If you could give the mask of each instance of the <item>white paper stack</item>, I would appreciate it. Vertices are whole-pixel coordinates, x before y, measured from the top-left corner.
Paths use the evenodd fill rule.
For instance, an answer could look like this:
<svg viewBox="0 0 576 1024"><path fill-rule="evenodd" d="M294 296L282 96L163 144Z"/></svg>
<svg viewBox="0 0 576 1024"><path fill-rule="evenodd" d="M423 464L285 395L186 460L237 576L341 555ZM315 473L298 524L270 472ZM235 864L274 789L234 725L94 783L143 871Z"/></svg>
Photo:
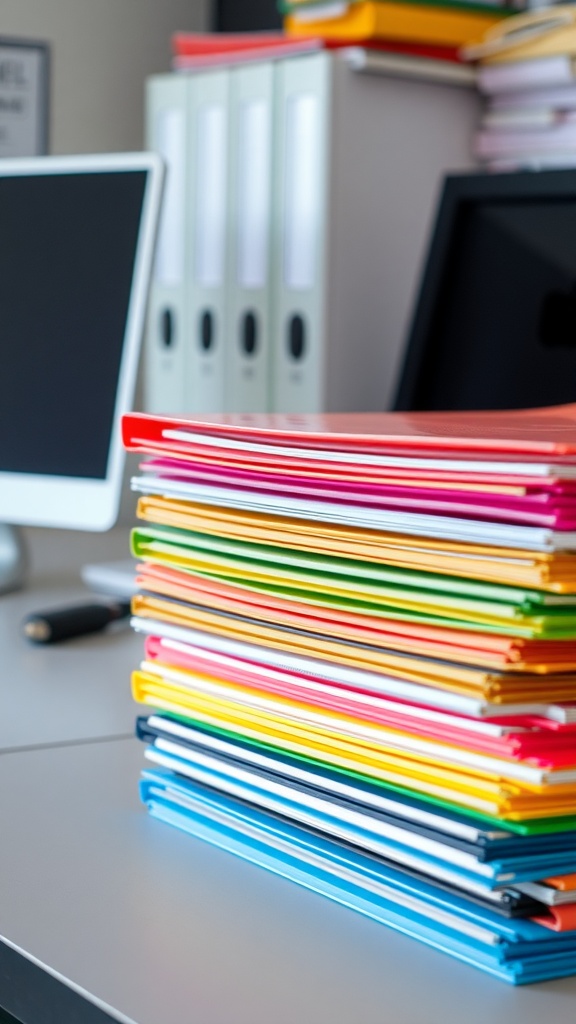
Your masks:
<svg viewBox="0 0 576 1024"><path fill-rule="evenodd" d="M467 49L466 56L478 62L477 79L479 89L488 97L488 104L475 140L475 154L490 170L510 170L576 167L576 5L561 5L545 12L536 11L508 19L496 31L492 30L480 46Z"/></svg>

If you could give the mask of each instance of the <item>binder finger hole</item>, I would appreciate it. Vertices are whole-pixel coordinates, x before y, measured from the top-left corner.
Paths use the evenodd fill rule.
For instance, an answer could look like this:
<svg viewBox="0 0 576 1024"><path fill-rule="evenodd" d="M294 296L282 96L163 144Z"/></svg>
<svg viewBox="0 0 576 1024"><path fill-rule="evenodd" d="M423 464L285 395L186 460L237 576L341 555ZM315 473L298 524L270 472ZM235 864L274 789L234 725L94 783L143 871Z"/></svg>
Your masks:
<svg viewBox="0 0 576 1024"><path fill-rule="evenodd" d="M243 353L250 356L255 353L258 345L258 325L256 315L251 311L246 313L242 319L241 334L241 346Z"/></svg>
<svg viewBox="0 0 576 1024"><path fill-rule="evenodd" d="M215 336L214 316L210 310L206 310L201 314L200 321L200 335L199 339L201 348L205 351L211 350L214 344Z"/></svg>
<svg viewBox="0 0 576 1024"><path fill-rule="evenodd" d="M288 350L289 354L294 360L298 360L302 359L305 353L306 344L305 325L303 317L299 313L290 318L288 326Z"/></svg>
<svg viewBox="0 0 576 1024"><path fill-rule="evenodd" d="M166 348L171 348L174 343L174 319L172 311L168 308L162 310L160 317L160 336L162 344Z"/></svg>

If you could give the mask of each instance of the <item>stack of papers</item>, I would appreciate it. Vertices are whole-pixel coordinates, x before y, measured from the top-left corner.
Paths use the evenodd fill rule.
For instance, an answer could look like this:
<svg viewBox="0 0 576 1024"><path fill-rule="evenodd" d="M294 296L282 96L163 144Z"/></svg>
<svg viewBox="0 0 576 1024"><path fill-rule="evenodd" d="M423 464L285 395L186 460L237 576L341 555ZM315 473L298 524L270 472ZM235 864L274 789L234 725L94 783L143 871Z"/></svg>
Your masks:
<svg viewBox="0 0 576 1024"><path fill-rule="evenodd" d="M294 40L282 32L261 31L254 33L241 32L233 33L208 32L204 33L180 32L174 33L171 40L172 57L172 68L177 71L198 70L222 65L226 66L282 58L314 51L323 48L323 40L310 39Z"/></svg>
<svg viewBox="0 0 576 1024"><path fill-rule="evenodd" d="M208 417L191 421L131 414L123 422L125 446L146 456L132 486L140 497L132 550L139 563L133 625L145 638L144 660L133 676L133 694L143 709L137 728L149 761L140 789L151 814L515 984L576 974L576 406L514 412Z"/></svg>
<svg viewBox="0 0 576 1024"><path fill-rule="evenodd" d="M489 98L481 129L476 136L476 155L492 170L557 168L576 166L576 5L560 5L544 13L540 10L509 19L488 31L483 42L465 50L468 59L478 62L477 80L479 87Z"/></svg>
<svg viewBox="0 0 576 1024"><path fill-rule="evenodd" d="M178 32L172 36L172 68L177 71L188 71L222 65L227 66L269 60L280 60L288 57L325 50L343 50L346 59L358 70L371 65L371 61L386 62L386 68L404 67L412 61L424 70L437 71L442 68L447 75L449 70L461 80L473 81L474 76L471 70L462 64L458 46L440 46L397 39L363 38L360 46L357 39L328 35L317 37L306 34L262 31L257 33L200 33Z"/></svg>

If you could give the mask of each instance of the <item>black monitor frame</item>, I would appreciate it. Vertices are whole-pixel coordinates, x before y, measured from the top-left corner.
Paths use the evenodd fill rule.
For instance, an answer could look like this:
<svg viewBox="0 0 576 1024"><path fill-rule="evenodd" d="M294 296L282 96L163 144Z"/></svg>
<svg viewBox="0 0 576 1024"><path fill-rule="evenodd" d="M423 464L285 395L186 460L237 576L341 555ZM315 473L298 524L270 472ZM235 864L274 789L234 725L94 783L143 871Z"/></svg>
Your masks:
<svg viewBox="0 0 576 1024"><path fill-rule="evenodd" d="M493 174L474 174L448 175L445 179L434 226L405 350L405 356L393 408L404 411L432 408L429 403L423 404L421 398L426 376L426 367L433 351L435 323L445 291L452 250L455 243L456 227L463 204L480 204L486 201L558 200L569 199L576 201L576 170L527 171Z"/></svg>

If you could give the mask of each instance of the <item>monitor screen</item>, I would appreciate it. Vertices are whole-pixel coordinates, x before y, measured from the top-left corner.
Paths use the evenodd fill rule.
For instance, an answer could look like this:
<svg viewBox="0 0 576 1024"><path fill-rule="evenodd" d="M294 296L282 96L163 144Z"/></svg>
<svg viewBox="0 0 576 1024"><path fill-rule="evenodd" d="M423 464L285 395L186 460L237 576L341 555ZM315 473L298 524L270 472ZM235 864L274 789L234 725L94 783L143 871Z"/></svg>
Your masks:
<svg viewBox="0 0 576 1024"><path fill-rule="evenodd" d="M144 170L133 173L93 173L27 177L0 177L0 469L6 471L104 479L106 473L120 365L146 179Z"/></svg>
<svg viewBox="0 0 576 1024"><path fill-rule="evenodd" d="M512 174L452 177L447 180L407 351L406 364L396 407L416 409L482 409L517 408L566 403L576 400L576 172L542 172L538 174Z"/></svg>
<svg viewBox="0 0 576 1024"><path fill-rule="evenodd" d="M119 416L132 402L160 193L156 176L163 170L152 154L126 154L115 157L43 158L37 161L6 161L0 168L0 521L101 528L113 521L113 506L119 496L121 457L118 433Z"/></svg>

